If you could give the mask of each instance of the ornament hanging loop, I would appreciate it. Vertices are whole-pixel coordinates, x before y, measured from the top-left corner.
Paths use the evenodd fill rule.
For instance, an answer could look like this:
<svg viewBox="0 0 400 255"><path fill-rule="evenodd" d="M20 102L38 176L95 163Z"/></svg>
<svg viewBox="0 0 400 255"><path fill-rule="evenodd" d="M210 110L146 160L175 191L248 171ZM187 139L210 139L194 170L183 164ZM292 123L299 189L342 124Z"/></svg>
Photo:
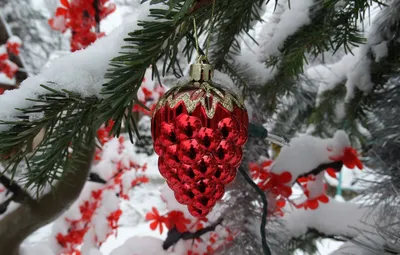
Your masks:
<svg viewBox="0 0 400 255"><path fill-rule="evenodd" d="M198 56L196 63L191 65L189 73L190 81L199 82L207 82L213 78L214 72L213 66L209 63L208 59L208 52L210 47L210 43L212 32L213 27L215 6L216 0L213 0L212 10L211 14L210 23L210 29L209 34L207 40L206 51L205 55L200 54L198 36L197 31L197 27L195 18L193 18L193 25L196 47L196 49Z"/></svg>
<svg viewBox="0 0 400 255"><path fill-rule="evenodd" d="M199 56L195 64L190 65L190 73L189 71L191 81L200 82L205 82L210 80L213 78L214 72L213 66L209 63L206 56L202 55L200 56Z"/></svg>

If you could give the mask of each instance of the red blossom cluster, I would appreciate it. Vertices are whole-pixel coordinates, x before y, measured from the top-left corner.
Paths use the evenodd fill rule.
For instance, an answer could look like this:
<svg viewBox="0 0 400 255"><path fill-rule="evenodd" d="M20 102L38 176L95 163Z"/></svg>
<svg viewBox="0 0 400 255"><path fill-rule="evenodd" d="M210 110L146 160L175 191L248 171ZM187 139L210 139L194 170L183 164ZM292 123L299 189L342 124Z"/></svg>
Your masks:
<svg viewBox="0 0 400 255"><path fill-rule="evenodd" d="M304 194L307 198L307 200L302 203L297 205L293 203L294 206L298 208L304 208L306 211L307 209L316 210L322 202L323 203L325 204L329 202L329 197L325 194L327 187L327 186L324 182L324 192L320 195L316 197L311 198L310 196L310 192L308 188L309 182L312 182L316 180L315 176L311 175L310 176L297 178L297 181L302 187Z"/></svg>
<svg viewBox="0 0 400 255"><path fill-rule="evenodd" d="M283 209L292 192L292 187L293 179L290 172L285 171L278 174L271 172L272 160L265 160L261 164L253 163L248 164L251 176L262 190L269 192L269 198L273 201L269 201L269 210L271 214L283 216ZM290 201L296 208L301 208L314 210L318 208L321 203L329 203L329 198L325 193L327 186L322 182L317 185L324 185L324 192L316 197L310 197L309 184L317 181L314 175L310 175L305 177L299 177L296 181L300 184L307 199L300 204L296 204ZM337 156L330 156L329 159L333 161L340 161L347 167L351 169L357 167L360 169L364 168L355 149L351 147L345 147L341 155ZM329 176L336 178L336 170L331 168L326 169L326 171ZM330 152L332 151L328 146L327 150Z"/></svg>
<svg viewBox="0 0 400 255"><path fill-rule="evenodd" d="M72 34L71 43L71 51L75 51L86 48L89 45L105 34L97 31L97 33L95 28L99 26L99 22L111 13L115 11L116 7L115 3L110 3L109 0L60 0L61 7L57 8L55 13L55 17L50 19L48 22L52 29L60 31L63 33L70 29Z"/></svg>
<svg viewBox="0 0 400 255"><path fill-rule="evenodd" d="M97 131L97 137L99 141L102 146L109 141L113 137L110 135L111 129L112 129L115 122L113 120L109 120L108 122L99 129ZM102 149L100 148L96 148L95 157L95 161L97 161L101 160Z"/></svg>
<svg viewBox="0 0 400 255"><path fill-rule="evenodd" d="M15 36L11 36L4 45L0 45L0 73L4 73L8 78L12 79L15 75L18 70L18 66L13 62L9 59L10 54L17 56L19 55L22 42L19 38Z"/></svg>
<svg viewBox="0 0 400 255"><path fill-rule="evenodd" d="M356 167L361 170L363 169L363 165L359 158L358 159L358 154L356 150L354 148L350 147L345 147L344 151L343 149L343 154L338 156L330 156L329 159L335 161L342 161L345 166L350 169L354 169ZM327 174L333 178L337 178L336 174L336 170L332 168L327 168L329 169L326 169ZM329 152L333 151L328 146L327 151Z"/></svg>
<svg viewBox="0 0 400 255"><path fill-rule="evenodd" d="M249 164L249 169L252 177L256 182L259 187L264 191L269 191L269 195L270 199L269 208L270 213L278 215L283 216L283 211L282 209L285 205L287 200L292 193L292 176L290 172L285 171L279 174L273 173L270 168L273 162L272 160L267 160L260 163L262 164L252 163Z"/></svg>
<svg viewBox="0 0 400 255"><path fill-rule="evenodd" d="M129 187L124 187L124 183L122 180L122 176L128 171L144 172L146 169L146 165L141 166L133 162L126 166L121 162L117 162L116 164L115 170L113 170L113 177L109 180L101 188L93 190L90 197L82 202L81 203L79 208L81 216L78 220L71 220L65 217L65 221L69 224L68 232L66 234L58 233L55 238L64 249L62 254L75 255L81 254L77 249L77 247L82 244L85 235L93 225L93 218L96 214L97 210L101 207L104 198L103 194L107 191L117 192L115 195L123 199L129 199L128 195L124 191L134 187L142 183L146 183L150 180L145 176L139 176L133 179ZM117 209L105 216L108 223L108 230L106 239L111 235L115 233L118 227L118 222L122 213L121 209ZM109 132L114 123L111 120L109 123L98 130L98 136L101 144L103 145L111 139ZM119 140L119 152L122 153L124 140L121 136ZM99 240L95 235L95 241L99 247L106 240ZM96 154L96 159L101 161L101 148Z"/></svg>
<svg viewBox="0 0 400 255"><path fill-rule="evenodd" d="M168 230L169 229L175 228L181 233L188 231L190 232L197 231L203 229L206 222L208 221L207 218L196 219L192 220L185 217L183 211L174 210L170 211L165 215L160 215L159 211L154 206L151 212L146 213L146 220L150 222L150 228L154 231L158 229L162 235L165 226ZM187 250L187 255L211 255L221 247L228 243L233 241L236 234L232 232L229 228L224 228L225 235L219 234L215 231L210 233L206 238L198 238L194 239L192 245L192 249Z"/></svg>
<svg viewBox="0 0 400 255"><path fill-rule="evenodd" d="M197 238L193 244L193 248L187 251L187 255L211 255L216 253L219 249L224 247L228 244L233 241L237 233L235 234L228 228L226 228L227 235L223 236L215 232L212 232L209 236L208 241L207 239L203 240ZM200 249L199 249L200 244L206 242L207 242L206 248ZM197 250L202 250L200 251Z"/></svg>
<svg viewBox="0 0 400 255"><path fill-rule="evenodd" d="M342 161L345 166L350 169L354 169L356 167L360 169L360 170L363 169L363 165L359 158L358 159L358 154L356 150L354 148L350 147L345 147L345 148L343 151L342 155L336 156L332 156L328 158L332 160L333 161ZM329 150L331 149L327 148L328 151L331 151Z"/></svg>
<svg viewBox="0 0 400 255"><path fill-rule="evenodd" d="M160 234L162 234L164 229L164 225L167 229L171 229L175 227L178 231L182 233L188 230L187 225L187 224L192 223L190 219L185 218L183 212L174 210L175 211L170 211L166 216L160 215L157 209L158 208L153 207L151 212L147 213L146 215L146 219L147 221L151 221L150 226L150 227L153 231L157 229L158 228L160 232Z"/></svg>

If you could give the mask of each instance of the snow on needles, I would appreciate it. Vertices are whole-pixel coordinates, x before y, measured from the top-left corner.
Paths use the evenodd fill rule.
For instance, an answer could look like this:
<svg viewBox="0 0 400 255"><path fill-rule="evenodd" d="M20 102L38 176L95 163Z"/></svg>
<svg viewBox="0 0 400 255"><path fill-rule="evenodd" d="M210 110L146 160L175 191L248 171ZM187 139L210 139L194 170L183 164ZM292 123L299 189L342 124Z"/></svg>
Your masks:
<svg viewBox="0 0 400 255"><path fill-rule="evenodd" d="M260 55L260 60L264 61L270 57L279 55L279 51L286 39L290 36L297 32L298 29L305 25L309 24L311 21L309 17L309 13L310 7L314 4L314 0L304 0L300 1L290 1L290 9L288 1L283 1L279 3L281 9L273 17L275 20L272 25L269 21L266 23L261 33L263 37L260 40L260 49L259 47Z"/></svg>
<svg viewBox="0 0 400 255"><path fill-rule="evenodd" d="M385 12L378 12L374 10L381 8L375 5L371 13L370 20L366 20L362 25L366 32L367 43L357 48L353 49L353 52L345 55L336 63L328 65L319 65L310 67L306 72L306 76L310 79L319 84L319 90L316 105L320 105L320 95L324 92L332 89L344 83L346 88L345 102L354 98L354 92L356 88L365 93L369 93L374 85L371 79L370 69L373 61L378 62L387 56L388 52L387 43L384 39L386 31L382 30L382 25L385 20ZM370 56L370 52L373 53L373 57ZM382 13L381 14L377 16L378 13Z"/></svg>
<svg viewBox="0 0 400 255"><path fill-rule="evenodd" d="M33 99L37 99L39 95L47 94L47 91L39 85L44 84L58 90L64 89L78 93L84 96L95 96L100 97L100 92L103 84L105 83L104 76L109 65L109 60L118 55L127 33L134 31L137 27L137 20L148 20L149 8L149 1L140 6L132 16L124 23L125 25L117 29L109 35L100 39L84 50L78 51L56 59L47 67L42 70L38 75L29 77L22 82L19 89L6 91L0 98L0 120L7 121L15 120L15 116L19 114L16 108L27 108L33 106L34 102L26 100L28 98ZM0 125L0 131L4 131L10 127L6 125ZM55 83L49 84L50 81Z"/></svg>

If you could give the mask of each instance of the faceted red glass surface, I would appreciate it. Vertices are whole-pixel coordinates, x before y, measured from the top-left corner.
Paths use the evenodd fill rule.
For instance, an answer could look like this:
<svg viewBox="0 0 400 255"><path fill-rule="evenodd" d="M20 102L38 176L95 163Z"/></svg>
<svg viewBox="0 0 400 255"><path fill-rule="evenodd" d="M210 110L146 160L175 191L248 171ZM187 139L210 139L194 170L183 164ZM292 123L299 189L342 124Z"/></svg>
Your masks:
<svg viewBox="0 0 400 255"><path fill-rule="evenodd" d="M206 90L195 86L193 82L181 87L174 87L160 99L168 101L156 109L153 115L151 129L155 151L159 156L159 171L173 191L178 202L187 205L190 213L195 217L204 217L210 212L218 200L222 199L225 191L225 186L233 181L236 176L237 168L241 163L243 155L242 147L246 142L248 138L247 130L249 121L246 109L241 105L233 101L229 104L219 102L214 104L213 99L221 99L221 94L229 96L229 92L223 90L217 95L213 89ZM211 108L213 115L208 115ZM234 108L227 109L230 104Z"/></svg>

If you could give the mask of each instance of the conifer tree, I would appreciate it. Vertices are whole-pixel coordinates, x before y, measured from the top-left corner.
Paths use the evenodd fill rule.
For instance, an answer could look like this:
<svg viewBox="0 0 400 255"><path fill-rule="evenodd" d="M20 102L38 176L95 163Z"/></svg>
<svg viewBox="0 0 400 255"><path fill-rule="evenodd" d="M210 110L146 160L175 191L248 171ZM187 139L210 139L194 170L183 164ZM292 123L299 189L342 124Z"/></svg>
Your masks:
<svg viewBox="0 0 400 255"><path fill-rule="evenodd" d="M19 245L30 233L59 216L76 197L88 177L94 151L96 131L111 120L110 135L118 137L125 134L132 142L140 137L137 114L131 110L138 106L152 111L138 96L145 75L150 67L154 79L163 85L168 77L187 77L187 67L198 55L206 54L211 65L224 74L216 73L215 79L229 90L235 90L245 102L250 116L249 137L234 184L227 188L227 197L220 206L221 217L197 232L179 231L178 225L171 224L171 214L165 217L153 210L147 218L159 226L165 225L169 228L168 237L162 245L166 250L182 240L196 240L219 225L229 226L236 235L227 235L234 240L212 250L209 254L283 254L300 249L313 253L317 238L351 239L344 245L353 252L368 254L400 253L398 240L399 171L396 153L398 145L397 113L398 109L399 19L400 0L354 0L350 1L334 0L274 1L252 0L142 0L143 11L138 18L108 37L103 38L87 48L62 59L53 67L27 79L19 89L0 96L0 154L6 167L0 181L13 194L12 199L22 206L0 219L0 237L0 252L11 251L12 255L19 254ZM361 153L364 165L377 169L376 183L365 191L369 201L377 205L371 209L349 203L344 206L335 201L328 203L323 181L325 174L334 175L345 166L349 168L363 167L355 149ZM289 146L270 148L266 140L267 132L291 139ZM299 204L288 199L294 184L306 192L306 200ZM350 229L346 220L340 222L337 215L329 212L335 208L342 208L339 212L347 213L359 230ZM363 228L354 212L370 212L367 222L376 225ZM298 207L282 221L279 216L286 203ZM324 227L323 217L331 217L336 227ZM73 193L61 192L70 182L75 185ZM44 135L37 146L31 145L41 131ZM265 11L272 11L270 19L261 23ZM303 222L305 226L295 225L296 219ZM23 178L15 184L14 177Z"/></svg>

